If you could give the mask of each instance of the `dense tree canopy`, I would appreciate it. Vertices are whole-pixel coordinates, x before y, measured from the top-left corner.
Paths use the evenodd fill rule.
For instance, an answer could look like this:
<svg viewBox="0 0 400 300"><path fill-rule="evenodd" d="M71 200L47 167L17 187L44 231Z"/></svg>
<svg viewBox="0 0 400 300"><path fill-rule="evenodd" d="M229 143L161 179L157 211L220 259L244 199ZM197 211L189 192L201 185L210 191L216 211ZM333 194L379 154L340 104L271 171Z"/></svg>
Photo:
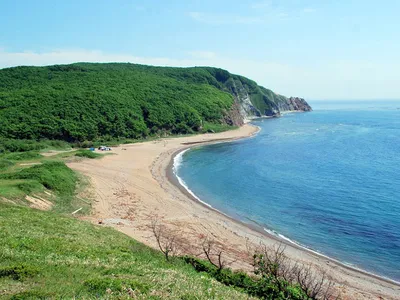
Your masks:
<svg viewBox="0 0 400 300"><path fill-rule="evenodd" d="M45 138L72 141L93 140L102 136L138 138L161 131L176 133L185 133L199 130L202 122L219 123L233 104L233 98L229 93L222 91L219 81L205 68L162 68L129 64L94 64L81 63L69 65L58 65L46 67L19 67L0 70L0 137L16 139L40 139Z"/></svg>
<svg viewBox="0 0 400 300"><path fill-rule="evenodd" d="M88 140L92 141L107 137L115 139L122 138L142 138L152 134L167 133L189 133L197 131L204 125L223 124L234 102L234 97L240 97L246 94L250 95L257 115L261 115L286 98L259 86L253 81L241 76L231 74L225 70L207 67L179 68L145 66L126 63L78 63L69 65L58 65L43 67L14 67L0 70L0 139L5 140L14 139L35 140L48 139L72 142Z"/></svg>

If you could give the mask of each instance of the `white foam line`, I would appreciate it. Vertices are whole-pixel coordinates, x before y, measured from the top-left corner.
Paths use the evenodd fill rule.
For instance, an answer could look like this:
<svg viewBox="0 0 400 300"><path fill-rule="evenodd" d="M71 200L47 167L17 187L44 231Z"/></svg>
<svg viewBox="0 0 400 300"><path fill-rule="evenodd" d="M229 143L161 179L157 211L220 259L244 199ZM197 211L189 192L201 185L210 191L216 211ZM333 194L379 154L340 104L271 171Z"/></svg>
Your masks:
<svg viewBox="0 0 400 300"><path fill-rule="evenodd" d="M337 259L328 256L301 244L273 230L268 229L263 227L263 230L269 234L274 236L289 243L314 254L320 257L321 257L325 258L329 260L348 267L359 272L366 274L389 281L396 284L400 284L400 282L390 278L362 269L352 264L345 261L341 261Z"/></svg>
<svg viewBox="0 0 400 300"><path fill-rule="evenodd" d="M190 195L191 195L197 200L203 204L213 209L214 209L211 205L203 201L198 197L195 194L191 189L190 191L190 189L182 178L178 176L178 171L181 165L183 160L183 155L191 148L189 148L180 152L174 157L173 164L173 172L177 179L180 185L184 187Z"/></svg>
<svg viewBox="0 0 400 300"><path fill-rule="evenodd" d="M363 269L357 267L349 263L340 261L340 260L332 258L317 251L311 249L297 242L292 240L285 236L273 230L268 229L263 227L263 230L269 234L305 250L318 256L348 267L352 269L360 272L366 274L371 275L377 278L380 278L395 284L400 284L400 282L390 278L367 271ZM198 201L210 208L230 218L230 216L221 211L217 210L209 204L203 201L190 189L182 178L178 176L178 171L183 161L183 155L192 148L188 148L183 150L176 155L173 160L173 165L172 170L178 181L181 186L186 189L186 191ZM256 136L261 130L261 126L255 126L258 127L258 131L248 138L252 138Z"/></svg>
<svg viewBox="0 0 400 300"><path fill-rule="evenodd" d="M308 251L331 260L336 261L338 261L332 258L320 253L320 252L313 250L283 235L273 230L263 227L263 230L267 232L267 233L276 237L289 243ZM351 267L353 267L352 265Z"/></svg>

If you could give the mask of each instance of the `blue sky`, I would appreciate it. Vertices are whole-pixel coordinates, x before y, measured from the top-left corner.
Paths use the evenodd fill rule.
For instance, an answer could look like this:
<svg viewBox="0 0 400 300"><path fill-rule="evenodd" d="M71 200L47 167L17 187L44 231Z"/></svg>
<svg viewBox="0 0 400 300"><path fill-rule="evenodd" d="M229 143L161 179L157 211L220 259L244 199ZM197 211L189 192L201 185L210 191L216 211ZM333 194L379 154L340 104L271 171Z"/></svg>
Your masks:
<svg viewBox="0 0 400 300"><path fill-rule="evenodd" d="M334 1L310 0L224 1L194 0L148 1L134 0L12 0L0 0L0 68L19 65L42 65L83 61L115 61L174 66L210 65L227 69L232 72L244 75L277 92L289 96L302 96L309 99L400 99L400 1L338 0Z"/></svg>

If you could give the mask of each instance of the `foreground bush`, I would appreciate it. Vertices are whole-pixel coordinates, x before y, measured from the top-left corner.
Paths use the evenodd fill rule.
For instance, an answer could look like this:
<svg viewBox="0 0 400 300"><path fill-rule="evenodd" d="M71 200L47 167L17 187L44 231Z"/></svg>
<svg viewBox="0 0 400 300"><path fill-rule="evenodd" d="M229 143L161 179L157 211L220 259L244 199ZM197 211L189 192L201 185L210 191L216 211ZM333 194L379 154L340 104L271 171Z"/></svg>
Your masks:
<svg viewBox="0 0 400 300"><path fill-rule="evenodd" d="M160 222L158 217L154 216L150 226L152 230L160 251L164 254L166 261L171 261L172 258L178 258L193 266L196 271L208 274L227 286L231 286L242 289L250 295L266 299L294 299L298 300L315 299L331 300L340 298L340 292L334 288L334 284L329 278L325 272L318 269L313 266L293 261L285 255L285 247L281 244L268 247L262 244L252 249L253 245L247 244L248 254L252 255L254 271L254 275L251 276L246 273L238 271L233 271L227 267L235 261L229 261L225 255L225 245L207 236L203 237L201 249L201 255L207 258L207 261L188 256L179 257L179 253L184 251L186 242L180 237L179 230L173 230Z"/></svg>
<svg viewBox="0 0 400 300"><path fill-rule="evenodd" d="M304 300L308 299L307 295L297 286L293 285L282 279L277 280L272 276L265 276L261 277L250 276L243 272L235 272L227 268L221 270L206 261L197 258L189 257L184 257L183 260L187 263L193 266L196 271L200 272L204 272L210 275L217 280L225 285L240 288L250 295L265 299L289 299Z"/></svg>

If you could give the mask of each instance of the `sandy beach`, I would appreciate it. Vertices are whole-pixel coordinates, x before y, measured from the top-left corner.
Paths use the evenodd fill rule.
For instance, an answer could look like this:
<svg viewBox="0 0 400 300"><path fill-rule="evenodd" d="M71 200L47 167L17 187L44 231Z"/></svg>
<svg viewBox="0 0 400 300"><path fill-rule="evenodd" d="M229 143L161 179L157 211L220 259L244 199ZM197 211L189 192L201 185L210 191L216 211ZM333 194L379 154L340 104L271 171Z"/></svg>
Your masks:
<svg viewBox="0 0 400 300"><path fill-rule="evenodd" d="M185 242L184 252L195 254L199 253L203 237L211 237L223 245L228 258L232 260L244 261L248 258L247 244L257 245L261 242L268 246L279 243L277 238L250 226L243 224L208 207L197 201L178 183L171 171L173 156L185 149L207 143L218 143L252 136L258 131L257 127L247 124L238 129L221 133L169 138L134 144L122 145L113 149L112 154L97 160L85 159L67 164L73 169L87 176L91 183L88 192L93 201L93 213L85 219L101 226L111 226L145 244L156 248L156 242L149 226L156 215L160 222L176 232ZM400 299L400 285L349 267L286 242L286 255L295 260L312 264L327 271L340 290L342 299ZM249 269L250 265L236 262L231 267Z"/></svg>

